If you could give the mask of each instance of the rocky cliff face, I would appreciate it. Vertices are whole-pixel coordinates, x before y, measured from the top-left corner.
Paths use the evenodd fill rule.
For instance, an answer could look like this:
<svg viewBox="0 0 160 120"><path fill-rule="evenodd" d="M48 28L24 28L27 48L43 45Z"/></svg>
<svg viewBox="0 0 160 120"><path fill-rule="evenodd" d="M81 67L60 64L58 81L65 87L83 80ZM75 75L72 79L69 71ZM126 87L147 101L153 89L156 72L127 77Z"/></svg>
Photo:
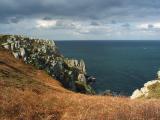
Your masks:
<svg viewBox="0 0 160 120"><path fill-rule="evenodd" d="M56 46L54 42L54 41L49 40L45 40L29 38L15 35L0 35L0 47L8 50L11 51L15 58L20 59L21 59L27 64L31 64L38 68L38 69L42 69L44 70L53 77L60 81L64 86L65 87L77 92L85 93L89 94L93 94L95 93L90 84L92 81L92 77L88 77L86 71L85 64L83 60L78 61L78 60L66 58L61 55Z"/></svg>
<svg viewBox="0 0 160 120"><path fill-rule="evenodd" d="M135 90L130 98L132 99L143 98L160 98L160 71L158 71L157 74L158 78L155 80L148 81L148 82L143 85L145 86L140 89L137 89Z"/></svg>

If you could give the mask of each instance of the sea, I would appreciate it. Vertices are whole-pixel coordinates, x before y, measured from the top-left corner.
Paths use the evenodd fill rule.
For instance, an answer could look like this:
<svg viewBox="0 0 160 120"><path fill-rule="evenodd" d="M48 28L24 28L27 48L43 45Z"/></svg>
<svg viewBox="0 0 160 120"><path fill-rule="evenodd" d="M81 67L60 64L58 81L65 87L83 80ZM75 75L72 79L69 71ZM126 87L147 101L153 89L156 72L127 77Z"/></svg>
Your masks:
<svg viewBox="0 0 160 120"><path fill-rule="evenodd" d="M104 41L100 40L94 41L90 40L86 41L81 41L75 40L71 41L67 40L69 41L56 41L56 43L61 53L66 57L78 59L82 59L85 61L88 75L92 75L96 77L96 81L93 85L93 87L97 93L101 93L107 90L111 90L113 92L127 96L130 96L135 89L140 88L142 87L144 83L150 80L153 80L157 78L157 72L160 68L160 41L150 40L108 40Z"/></svg>

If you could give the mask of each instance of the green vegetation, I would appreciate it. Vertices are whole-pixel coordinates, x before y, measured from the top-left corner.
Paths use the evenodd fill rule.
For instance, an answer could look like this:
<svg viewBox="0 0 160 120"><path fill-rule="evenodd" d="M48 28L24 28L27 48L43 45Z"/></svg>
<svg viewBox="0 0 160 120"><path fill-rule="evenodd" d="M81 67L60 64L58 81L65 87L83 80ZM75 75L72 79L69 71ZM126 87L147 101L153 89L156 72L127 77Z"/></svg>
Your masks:
<svg viewBox="0 0 160 120"><path fill-rule="evenodd" d="M36 67L37 69L44 70L50 75L61 82L65 88L66 87L68 89L79 92L84 93L90 93L88 92L93 91L93 90L90 85L87 81L86 74L85 64L83 60L79 61L75 59L69 59L62 56L59 52L54 42L54 41L49 40L35 39L21 36L15 35L1 35L0 38L0 45L4 48L8 50L13 54L15 58L23 60L24 63L30 64ZM84 87L83 88L86 88L85 92L84 91L84 89L81 92L81 89L77 89L75 88L76 86L75 84L76 80L81 81L85 81L83 82ZM89 94L93 94L93 92L92 92ZM80 79L79 76L82 76Z"/></svg>

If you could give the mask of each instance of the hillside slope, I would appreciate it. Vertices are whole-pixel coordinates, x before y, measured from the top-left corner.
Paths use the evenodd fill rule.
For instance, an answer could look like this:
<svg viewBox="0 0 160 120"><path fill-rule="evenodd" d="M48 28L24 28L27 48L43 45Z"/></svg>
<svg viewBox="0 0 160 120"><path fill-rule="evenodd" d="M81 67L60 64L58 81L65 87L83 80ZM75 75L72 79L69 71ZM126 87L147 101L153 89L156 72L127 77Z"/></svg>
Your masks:
<svg viewBox="0 0 160 120"><path fill-rule="evenodd" d="M87 94L96 94L91 86L91 84L94 79L94 77L90 76L88 76L86 71L85 64L83 60L79 60L67 58L60 54L60 53L54 41L52 40L46 40L34 38L30 38L18 35L0 35L0 47L4 49L8 50L13 54L15 58L23 60L25 64L30 64L34 66L39 69L46 71L49 75L58 80L62 83L64 87L73 91L74 91Z"/></svg>
<svg viewBox="0 0 160 120"><path fill-rule="evenodd" d="M25 64L22 60L15 59L13 55L8 51L0 48L0 119L3 120L60 120L58 119L67 120L126 120L131 119L138 120L160 120L160 103L159 105L160 100L156 100L152 99L148 100L130 100L129 98L105 96L94 96L81 94L72 92L63 88L61 84L55 80L43 71L39 70L34 67L30 65Z"/></svg>

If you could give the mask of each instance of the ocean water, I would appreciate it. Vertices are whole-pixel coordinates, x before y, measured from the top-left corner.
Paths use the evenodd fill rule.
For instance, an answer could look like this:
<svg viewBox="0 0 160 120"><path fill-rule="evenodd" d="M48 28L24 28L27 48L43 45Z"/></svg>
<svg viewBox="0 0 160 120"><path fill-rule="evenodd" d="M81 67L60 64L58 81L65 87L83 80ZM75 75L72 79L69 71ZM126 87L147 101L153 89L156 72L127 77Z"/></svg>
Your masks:
<svg viewBox="0 0 160 120"><path fill-rule="evenodd" d="M150 40L152 41L56 41L56 43L62 54L63 54L67 57L69 57L79 59L84 59L87 68L87 72L89 75L93 75L97 78L96 81L93 86L97 93L98 93L102 92L106 90L110 90L124 95L131 95L134 90L143 86L143 84L147 81L155 79L158 75L156 74L160 67L160 41L156 41Z"/></svg>

